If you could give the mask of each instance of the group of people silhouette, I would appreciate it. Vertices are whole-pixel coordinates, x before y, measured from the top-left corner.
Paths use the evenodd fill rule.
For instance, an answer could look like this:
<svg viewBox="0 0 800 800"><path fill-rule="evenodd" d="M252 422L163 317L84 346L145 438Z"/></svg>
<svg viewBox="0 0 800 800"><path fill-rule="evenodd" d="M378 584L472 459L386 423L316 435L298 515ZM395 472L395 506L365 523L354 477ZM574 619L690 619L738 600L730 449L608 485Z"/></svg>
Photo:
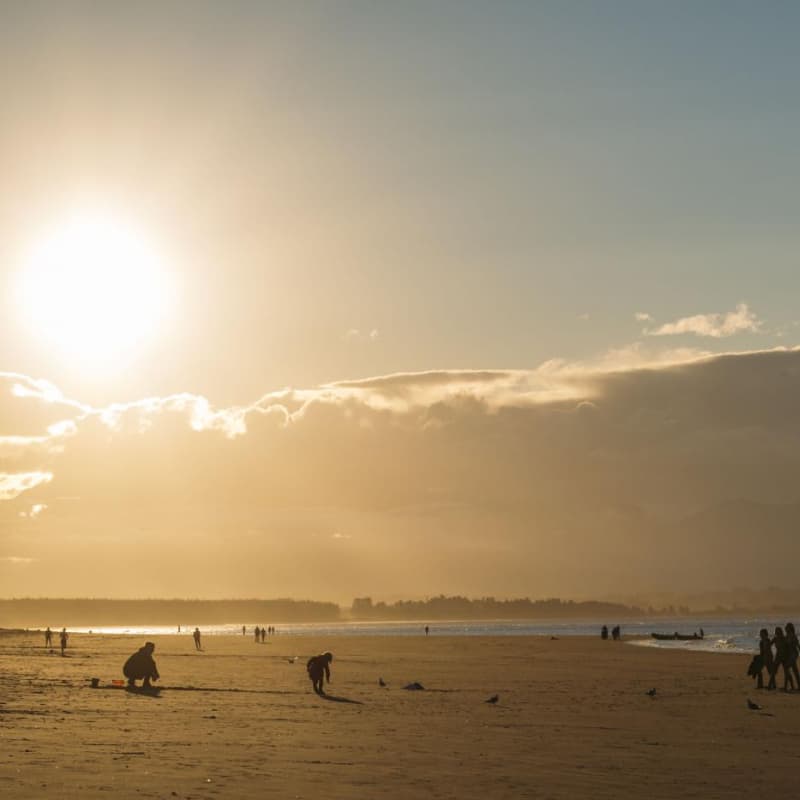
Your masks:
<svg viewBox="0 0 800 800"><path fill-rule="evenodd" d="M621 630L619 625L612 627L611 636L614 641L620 640L621 636ZM601 629L601 639L606 640L609 638L609 630L607 626L603 625Z"/></svg>
<svg viewBox="0 0 800 800"><path fill-rule="evenodd" d="M69 635L65 628L62 628L59 636L61 655L64 656L67 648ZM45 648L52 648L53 634L49 626L48 626L45 632Z"/></svg>
<svg viewBox="0 0 800 800"><path fill-rule="evenodd" d="M269 626L268 628L256 626L254 630L255 642L258 643L265 643L266 636L274 634L275 630L273 626ZM243 635L246 633L245 628L243 625Z"/></svg>
<svg viewBox="0 0 800 800"><path fill-rule="evenodd" d="M772 638L766 628L761 628L759 636L759 653L753 657L748 670L748 674L757 680L757 688L764 689L764 670L768 676L767 690L776 690L776 677L779 669L783 669L783 691L800 689L800 676L797 663L800 655L800 645L793 623L789 622L785 625L785 630L777 625Z"/></svg>

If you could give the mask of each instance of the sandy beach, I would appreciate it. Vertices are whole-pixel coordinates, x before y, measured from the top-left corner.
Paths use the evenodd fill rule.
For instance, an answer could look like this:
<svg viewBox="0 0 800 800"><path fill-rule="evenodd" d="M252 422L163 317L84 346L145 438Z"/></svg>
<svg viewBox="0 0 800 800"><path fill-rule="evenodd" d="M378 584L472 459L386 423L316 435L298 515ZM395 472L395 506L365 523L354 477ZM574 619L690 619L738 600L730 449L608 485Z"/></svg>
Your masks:
<svg viewBox="0 0 800 800"><path fill-rule="evenodd" d="M126 657L142 644L138 637L72 634L66 658L44 648L41 634L6 633L0 637L0 792L4 797L281 798L547 798L604 797L613 798L736 797L790 790L800 759L798 748L800 694L756 692L746 675L747 656L657 650L590 638L488 637L274 637L261 646L248 637L209 637L197 653L189 635L154 637L162 690L155 698L110 687ZM326 650L335 653L328 700L312 694L303 664L308 656ZM764 706L761 712L746 709L748 695ZM402 690L412 680L423 684L425 691ZM484 701L495 693L500 697L495 706ZM90 687L92 677L101 679L98 690Z"/></svg>

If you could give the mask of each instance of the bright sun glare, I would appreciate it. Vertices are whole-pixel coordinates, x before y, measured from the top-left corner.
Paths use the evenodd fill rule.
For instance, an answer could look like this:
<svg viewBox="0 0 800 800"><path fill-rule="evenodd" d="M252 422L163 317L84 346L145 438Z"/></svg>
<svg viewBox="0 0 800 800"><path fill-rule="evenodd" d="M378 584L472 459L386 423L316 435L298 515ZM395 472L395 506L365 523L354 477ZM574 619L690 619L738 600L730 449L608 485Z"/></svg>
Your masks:
<svg viewBox="0 0 800 800"><path fill-rule="evenodd" d="M27 323L65 358L79 359L84 366L101 366L129 357L156 333L167 309L169 290L164 265L143 234L117 220L99 215L84 215L71 218L38 238L24 262L19 289L20 310Z"/></svg>

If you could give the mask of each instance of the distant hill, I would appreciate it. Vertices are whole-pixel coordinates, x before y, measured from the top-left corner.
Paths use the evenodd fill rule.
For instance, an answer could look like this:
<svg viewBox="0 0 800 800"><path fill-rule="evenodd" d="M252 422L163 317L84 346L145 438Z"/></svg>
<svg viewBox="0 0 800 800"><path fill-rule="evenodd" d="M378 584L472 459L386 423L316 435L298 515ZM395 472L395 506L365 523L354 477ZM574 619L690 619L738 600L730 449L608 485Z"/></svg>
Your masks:
<svg viewBox="0 0 800 800"><path fill-rule="evenodd" d="M33 598L0 600L0 627L20 627L69 626L180 625L246 623L278 624L293 622L330 622L340 620L340 608L333 603L285 599L265 600L208 600L154 599L132 600L104 599L72 599Z"/></svg>

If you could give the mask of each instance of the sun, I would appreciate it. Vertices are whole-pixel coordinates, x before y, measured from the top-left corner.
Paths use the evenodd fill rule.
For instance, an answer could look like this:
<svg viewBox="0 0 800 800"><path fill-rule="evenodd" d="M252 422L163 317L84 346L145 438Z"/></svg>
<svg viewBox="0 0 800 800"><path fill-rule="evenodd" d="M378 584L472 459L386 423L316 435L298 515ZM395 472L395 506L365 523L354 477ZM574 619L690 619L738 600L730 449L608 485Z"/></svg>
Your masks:
<svg viewBox="0 0 800 800"><path fill-rule="evenodd" d="M99 213L74 215L38 236L23 262L18 289L18 308L25 323L64 358L77 359L86 367L106 366L127 360L158 332L168 307L170 294L166 271L161 259L146 237L133 226Z"/></svg>

